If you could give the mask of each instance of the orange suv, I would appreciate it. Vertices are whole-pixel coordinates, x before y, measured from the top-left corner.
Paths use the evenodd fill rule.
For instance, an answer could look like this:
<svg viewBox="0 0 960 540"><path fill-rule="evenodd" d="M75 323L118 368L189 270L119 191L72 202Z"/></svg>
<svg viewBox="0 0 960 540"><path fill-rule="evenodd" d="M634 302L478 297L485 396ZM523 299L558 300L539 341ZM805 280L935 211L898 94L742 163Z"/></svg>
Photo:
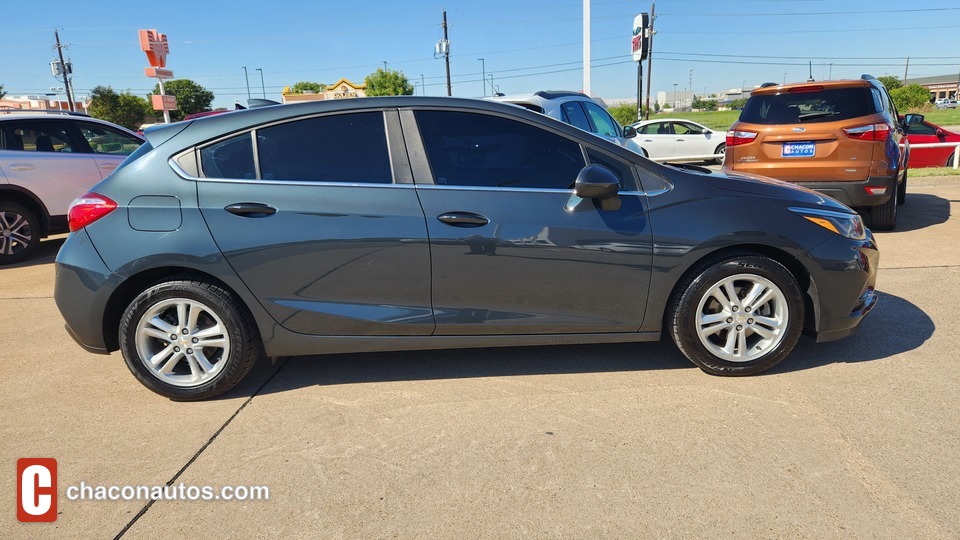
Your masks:
<svg viewBox="0 0 960 540"><path fill-rule="evenodd" d="M892 230L896 225L897 206L905 201L909 150L904 128L923 121L923 115L907 115L902 125L894 104L882 83L865 74L861 79L779 85L768 83L752 92L737 122L732 125L726 137L725 169L763 175L798 184L828 195L850 206L860 208L870 227L881 230Z"/></svg>

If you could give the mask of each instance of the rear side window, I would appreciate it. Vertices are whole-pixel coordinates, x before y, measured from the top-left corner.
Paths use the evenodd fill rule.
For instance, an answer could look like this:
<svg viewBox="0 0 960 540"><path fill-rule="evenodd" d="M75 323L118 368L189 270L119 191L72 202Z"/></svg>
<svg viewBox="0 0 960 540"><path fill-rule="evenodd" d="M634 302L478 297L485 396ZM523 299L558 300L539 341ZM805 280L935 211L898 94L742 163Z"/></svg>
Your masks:
<svg viewBox="0 0 960 540"><path fill-rule="evenodd" d="M740 116L741 122L766 125L828 122L851 119L876 113L873 97L868 88L851 88L826 89L814 92L786 93L774 95L756 95L749 98Z"/></svg>
<svg viewBox="0 0 960 540"><path fill-rule="evenodd" d="M604 135L616 137L620 136L619 126L615 120L600 106L590 102L583 102L583 106L596 128L596 132Z"/></svg>
<svg viewBox="0 0 960 540"><path fill-rule="evenodd" d="M34 152L56 152L67 153L80 151L75 149L64 122L47 120L25 120L4 122L5 131L2 143L5 150L16 150Z"/></svg>
<svg viewBox="0 0 960 540"><path fill-rule="evenodd" d="M77 125L81 133L85 138L90 146L92 152L102 154L129 155L141 145L142 141L135 137L111 128L91 123L80 122Z"/></svg>
<svg viewBox="0 0 960 540"><path fill-rule="evenodd" d="M210 178L237 179L256 179L256 174L251 137L249 133L245 133L213 144L201 149L201 159L202 169L205 177Z"/></svg>
<svg viewBox="0 0 960 540"><path fill-rule="evenodd" d="M267 180L280 180L326 182L392 183L392 175L383 112L376 111L319 117L286 123L258 130L258 154L262 179Z"/></svg>
<svg viewBox="0 0 960 540"><path fill-rule="evenodd" d="M569 189L584 166L583 154L579 143L535 126L504 118L483 114L447 111L416 111L416 118L436 184L443 185Z"/></svg>
<svg viewBox="0 0 960 540"><path fill-rule="evenodd" d="M563 121L576 127L588 132L592 131L590 124L583 110L577 102L568 102L561 105L561 110L563 118Z"/></svg>

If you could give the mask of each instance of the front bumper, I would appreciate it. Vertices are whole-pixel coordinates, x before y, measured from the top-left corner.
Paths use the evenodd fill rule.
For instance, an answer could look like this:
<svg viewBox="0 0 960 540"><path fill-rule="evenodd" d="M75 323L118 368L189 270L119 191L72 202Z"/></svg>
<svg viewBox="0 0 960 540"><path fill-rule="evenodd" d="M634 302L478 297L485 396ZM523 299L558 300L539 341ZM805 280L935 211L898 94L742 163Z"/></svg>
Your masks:
<svg viewBox="0 0 960 540"><path fill-rule="evenodd" d="M866 238L861 241L851 240L836 235L810 252L809 256L813 258L816 270L811 272L812 281L810 294L815 312L815 335L818 342L840 339L853 333L863 318L875 307L879 297L875 289L879 260L879 252L872 234L868 229Z"/></svg>

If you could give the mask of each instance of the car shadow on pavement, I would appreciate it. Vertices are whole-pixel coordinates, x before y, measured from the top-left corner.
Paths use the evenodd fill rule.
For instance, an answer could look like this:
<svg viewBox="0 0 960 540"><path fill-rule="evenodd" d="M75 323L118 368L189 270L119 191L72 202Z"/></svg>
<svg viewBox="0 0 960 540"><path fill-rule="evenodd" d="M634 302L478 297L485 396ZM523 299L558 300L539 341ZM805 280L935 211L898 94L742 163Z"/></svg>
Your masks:
<svg viewBox="0 0 960 540"><path fill-rule="evenodd" d="M51 238L42 241L30 258L22 262L3 266L3 268L23 268L49 264L54 262L59 251L66 239L66 236Z"/></svg>
<svg viewBox="0 0 960 540"><path fill-rule="evenodd" d="M908 193L908 198L906 203L898 208L897 223L896 228L888 233L902 233L921 229L946 222L950 216L950 201L938 196L924 193Z"/></svg>
<svg viewBox="0 0 960 540"><path fill-rule="evenodd" d="M775 374L810 369L834 363L853 363L885 359L918 348L935 333L935 323L922 309L905 299L881 292L878 304L870 314L864 318L855 334L841 340L825 343L815 343L813 339L803 338L788 358L765 374Z"/></svg>
<svg viewBox="0 0 960 540"><path fill-rule="evenodd" d="M593 345L517 347L497 349L465 349L326 355L289 358L278 376L264 386L262 381L276 370L264 360L246 381L222 398L249 396L263 385L260 394L276 393L312 386L426 380L590 373L631 372L651 370L696 369L679 351L669 338L659 342ZM935 325L925 312L907 300L883 293L879 304L863 322L857 333L840 341L818 344L809 338L802 338L794 352L781 364L767 373L780 374L815 368L835 363L852 363L883 359L920 347L934 333Z"/></svg>

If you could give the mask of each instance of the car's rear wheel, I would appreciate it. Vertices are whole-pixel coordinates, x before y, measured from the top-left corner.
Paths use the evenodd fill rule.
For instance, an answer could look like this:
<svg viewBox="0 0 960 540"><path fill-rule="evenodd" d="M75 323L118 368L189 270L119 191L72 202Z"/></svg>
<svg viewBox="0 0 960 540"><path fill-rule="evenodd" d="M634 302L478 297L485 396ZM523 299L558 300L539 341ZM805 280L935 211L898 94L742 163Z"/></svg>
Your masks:
<svg viewBox="0 0 960 540"><path fill-rule="evenodd" d="M793 350L801 334L804 318L802 293L795 277L778 261L753 253L739 253L726 255L708 261L688 276L675 293L667 322L674 341L687 358L709 374L731 376L755 374L767 370L780 362Z"/></svg>
<svg viewBox="0 0 960 540"><path fill-rule="evenodd" d="M956 150L955 152L950 154L947 159L944 165L945 168L953 168L953 166Z"/></svg>
<svg viewBox="0 0 960 540"><path fill-rule="evenodd" d="M249 372L262 350L259 335L245 306L231 293L216 285L200 281L183 279L164 282L153 286L139 294L125 310L119 326L119 339L122 354L129 369L139 381L156 393L175 400L196 400L209 398L224 393L234 386Z"/></svg>
<svg viewBox="0 0 960 540"><path fill-rule="evenodd" d="M899 185L898 188L893 190L893 194L885 204L870 207L869 214L869 228L877 230L892 230L896 227L898 202L899 196Z"/></svg>
<svg viewBox="0 0 960 540"><path fill-rule="evenodd" d="M38 220L34 213L27 208L19 204L10 202L0 202L0 265L17 263L27 259L38 248L41 238L41 233Z"/></svg>
<svg viewBox="0 0 960 540"><path fill-rule="evenodd" d="M719 165L723 164L725 157L725 143L719 145L715 150L714 154L723 154L723 156L715 159L714 162Z"/></svg>
<svg viewBox="0 0 960 540"><path fill-rule="evenodd" d="M908 170L905 165L903 172L903 176L901 181L898 185L897 190L897 198L898 196L897 204L901 205L905 204L907 195L907 188Z"/></svg>

